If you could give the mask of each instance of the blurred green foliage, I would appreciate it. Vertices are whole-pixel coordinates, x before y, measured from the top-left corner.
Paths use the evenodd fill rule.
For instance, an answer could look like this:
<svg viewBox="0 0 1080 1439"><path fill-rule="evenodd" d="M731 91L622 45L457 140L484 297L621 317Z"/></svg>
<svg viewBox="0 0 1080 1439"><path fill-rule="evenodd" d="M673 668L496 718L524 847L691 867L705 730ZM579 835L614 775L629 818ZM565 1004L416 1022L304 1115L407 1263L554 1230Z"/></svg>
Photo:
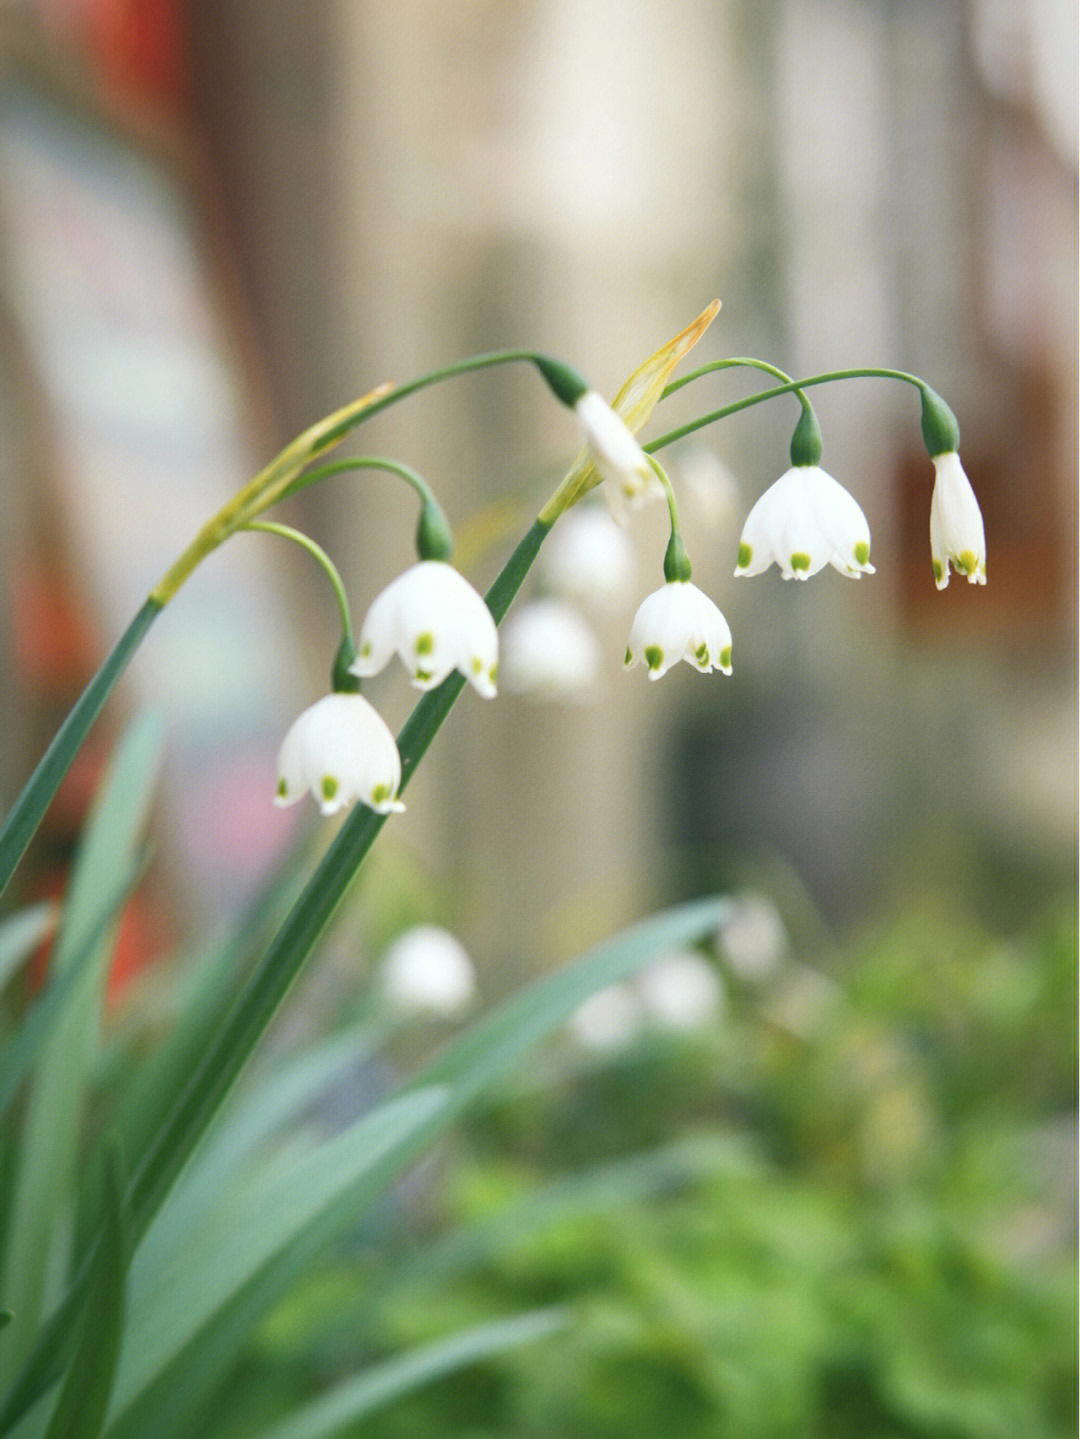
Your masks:
<svg viewBox="0 0 1080 1439"><path fill-rule="evenodd" d="M258 1435L262 1424L339 1375L475 1324L551 1304L571 1306L572 1327L417 1390L350 1430L375 1439L489 1439L509 1435L543 1439L714 1439L719 1433L739 1439L1050 1439L1076 1433L1074 1238L1075 906L1071 892L1007 936L980 915L914 903L828 960L828 976L794 961L765 981L742 981L717 958L729 995L724 1016L696 1035L648 1031L613 1057L590 1055L566 1042L551 1045L515 1086L487 1102L262 1329L243 1378L222 1400L234 1435Z"/></svg>

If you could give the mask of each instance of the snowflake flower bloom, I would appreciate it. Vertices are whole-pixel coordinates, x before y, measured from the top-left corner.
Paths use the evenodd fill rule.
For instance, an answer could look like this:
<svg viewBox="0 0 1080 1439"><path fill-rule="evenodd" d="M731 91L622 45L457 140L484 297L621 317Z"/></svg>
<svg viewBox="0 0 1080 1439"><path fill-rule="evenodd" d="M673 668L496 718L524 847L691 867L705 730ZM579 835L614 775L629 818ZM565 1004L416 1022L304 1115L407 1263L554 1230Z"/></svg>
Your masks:
<svg viewBox="0 0 1080 1439"><path fill-rule="evenodd" d="M556 595L604 610L614 609L622 602L630 589L635 569L635 555L632 541L604 506L585 500L562 517L547 540L538 558L537 572L544 586Z"/></svg>
<svg viewBox="0 0 1080 1439"><path fill-rule="evenodd" d="M646 597L638 609L632 625L625 660L626 669L643 661L648 667L650 680L658 680L678 661L685 660L705 674L716 667L726 674L731 674L732 635L726 620L716 605L700 590L688 581L673 580Z"/></svg>
<svg viewBox="0 0 1080 1439"><path fill-rule="evenodd" d="M627 506L634 508L655 495L663 496L664 492L645 454L624 420L596 391L590 390L583 393L574 406L592 457L605 483L605 492L617 516Z"/></svg>
<svg viewBox="0 0 1080 1439"><path fill-rule="evenodd" d="M587 702L593 698L601 670L600 647L593 630L574 606L563 600L547 597L530 602L507 621L503 637L502 680L507 690L536 700L554 702Z"/></svg>
<svg viewBox="0 0 1080 1439"><path fill-rule="evenodd" d="M720 978L714 967L695 951L681 950L670 953L652 965L639 976L636 986L650 1017L658 1026L672 1031L689 1032L707 1025L722 1009L724 996Z"/></svg>
<svg viewBox="0 0 1080 1439"><path fill-rule="evenodd" d="M986 584L986 545L982 514L973 490L955 450L933 456L935 479L930 511L930 540L935 583L939 591L948 585L950 564L972 584Z"/></svg>
<svg viewBox="0 0 1080 1439"><path fill-rule="evenodd" d="M410 673L414 686L428 691L442 682L452 670L458 669L485 699L495 696L498 659L498 635L494 620L482 597L457 570L444 561L426 560L413 566L388 585L374 600L361 628L356 657L349 672L365 679L383 669L395 650Z"/></svg>
<svg viewBox="0 0 1080 1439"><path fill-rule="evenodd" d="M761 573L775 561L785 579L806 579L829 564L847 577L857 578L864 573L875 573L869 562L870 532L864 513L849 492L818 465L797 465L789 469L755 502L744 525L739 547L736 577Z"/></svg>
<svg viewBox="0 0 1080 1439"><path fill-rule="evenodd" d="M287 732L279 752L275 805L292 805L309 789L325 815L331 815L358 800L381 814L403 811L405 806L396 798L401 781L401 761L393 734L372 705L358 694L334 693L324 697L302 713Z"/></svg>
<svg viewBox="0 0 1080 1439"><path fill-rule="evenodd" d="M401 934L386 952L381 965L381 985L386 998L398 1009L406 1012L431 1014L451 1019L468 1006L476 993L476 974L472 960L460 942L446 930L434 925L418 925Z"/></svg>

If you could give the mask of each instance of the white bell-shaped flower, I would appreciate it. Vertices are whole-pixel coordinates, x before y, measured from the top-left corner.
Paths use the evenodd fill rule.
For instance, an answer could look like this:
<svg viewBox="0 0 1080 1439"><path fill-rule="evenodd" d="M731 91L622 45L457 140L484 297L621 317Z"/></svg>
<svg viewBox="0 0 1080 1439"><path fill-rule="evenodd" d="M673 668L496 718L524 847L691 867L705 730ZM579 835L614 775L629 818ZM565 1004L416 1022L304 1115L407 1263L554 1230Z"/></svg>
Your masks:
<svg viewBox="0 0 1080 1439"><path fill-rule="evenodd" d="M948 586L950 564L972 584L986 584L986 547L983 518L973 490L956 451L934 455L935 478L930 515L930 541L935 582L938 590Z"/></svg>
<svg viewBox="0 0 1080 1439"><path fill-rule="evenodd" d="M545 597L526 604L507 621L503 634L501 674L505 689L532 699L547 702L586 702L594 698L601 668L600 647L594 631L575 607L566 601Z"/></svg>
<svg viewBox="0 0 1080 1439"><path fill-rule="evenodd" d="M643 662L647 665L650 680L658 680L677 662L684 659L704 674L716 668L727 674L731 673L732 635L726 620L716 605L700 590L688 581L673 580L646 597L638 609L632 625L625 660L626 669Z"/></svg>
<svg viewBox="0 0 1080 1439"><path fill-rule="evenodd" d="M380 978L383 992L394 1008L407 1013L428 1013L449 1019L464 1010L476 995L476 977L475 968L469 954L455 937L443 928L432 925L418 925L402 933L388 949L382 961Z"/></svg>
<svg viewBox="0 0 1080 1439"><path fill-rule="evenodd" d="M636 558L632 541L603 506L586 500L561 517L538 556L537 573L544 587L558 596L606 610L614 609L624 600L632 584Z"/></svg>
<svg viewBox="0 0 1080 1439"><path fill-rule="evenodd" d="M416 687L426 691L440 684L454 668L460 671L483 698L495 696L499 643L494 620L483 598L456 569L444 561L430 560L420 562L396 578L375 598L361 628L356 657L349 672L365 679L383 669L395 651L401 657Z"/></svg>
<svg viewBox="0 0 1080 1439"><path fill-rule="evenodd" d="M653 497L663 497L664 491L646 455L623 419L596 391L590 390L580 396L574 407L592 457L604 482L605 494L617 518L623 518L627 508L633 509Z"/></svg>
<svg viewBox="0 0 1080 1439"><path fill-rule="evenodd" d="M688 1032L704 1027L722 1011L724 994L720 978L715 968L703 956L692 950L680 950L666 955L643 972L638 978L637 987L650 1018L660 1027L674 1031Z"/></svg>
<svg viewBox="0 0 1080 1439"><path fill-rule="evenodd" d="M857 578L864 573L875 573L869 562L870 534L865 514L849 492L816 464L790 467L755 503L744 525L738 551L737 576L757 575L776 562L784 579L806 579L829 564L847 577Z"/></svg>
<svg viewBox="0 0 1080 1439"><path fill-rule="evenodd" d="M401 812L405 807L396 797L401 781L401 761L393 734L371 704L358 694L333 693L321 699L300 715L286 734L278 755L278 780L274 803L283 806L293 804L309 789L324 815L331 815L358 800L379 813Z"/></svg>

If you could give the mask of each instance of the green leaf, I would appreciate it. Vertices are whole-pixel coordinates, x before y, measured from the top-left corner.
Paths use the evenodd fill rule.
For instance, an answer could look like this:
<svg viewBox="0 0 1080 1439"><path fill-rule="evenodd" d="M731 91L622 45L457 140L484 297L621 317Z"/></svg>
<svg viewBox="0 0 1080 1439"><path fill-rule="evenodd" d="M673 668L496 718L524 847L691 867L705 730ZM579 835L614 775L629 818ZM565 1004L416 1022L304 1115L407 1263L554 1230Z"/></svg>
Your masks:
<svg viewBox="0 0 1080 1439"><path fill-rule="evenodd" d="M17 1316L0 1356L6 1376L30 1350L41 1318L55 1296L57 1243L60 1227L72 1204L81 1121L98 1038L103 991L110 951L109 934L101 933L102 894L115 895L118 876L125 880L131 872L149 804L161 746L161 724L154 715L133 723L120 744L95 803L71 877L51 966L59 983L89 943L92 951L69 992L36 1067L22 1133L5 1258L4 1297Z"/></svg>
<svg viewBox="0 0 1080 1439"><path fill-rule="evenodd" d="M262 1439L330 1439L399 1398L439 1378L524 1344L534 1342L566 1328L570 1320L566 1310L551 1309L536 1311L471 1328L375 1366L339 1386L262 1435Z"/></svg>
<svg viewBox="0 0 1080 1439"><path fill-rule="evenodd" d="M0 827L0 894L4 890L89 731L150 625L160 611L160 604L147 600L77 701Z"/></svg>
<svg viewBox="0 0 1080 1439"><path fill-rule="evenodd" d="M25 1074L35 1061L67 1007L73 992L80 984L87 966L96 958L103 935L119 913L142 876L144 865L138 862L131 871L97 901L95 913L88 913L79 950L73 954L63 971L52 976L50 984L41 997L26 1013L15 1035L8 1041L0 1058L0 1114L5 1111Z"/></svg>
<svg viewBox="0 0 1080 1439"><path fill-rule="evenodd" d="M725 900L711 898L645 920L509 1002L447 1050L410 1093L434 1101L386 1134L386 1143L369 1146L364 1162L354 1164L349 1182L316 1213L311 1197L348 1160L352 1134L332 1143L284 1178L275 1175L269 1193L234 1196L243 1213L259 1212L259 1236L245 1221L198 1238L188 1234L172 1255L154 1251L152 1230L136 1258L132 1276L131 1370L126 1353L118 1386L118 1410L132 1400L109 1439L138 1439L152 1421L157 1439L188 1434L200 1400L208 1395L246 1341L252 1327L317 1260L333 1237L355 1221L392 1181L458 1118L475 1096L512 1069L539 1040L560 1026L594 990L628 977L664 951L703 937L717 928L728 908ZM360 1124L382 1134L388 1109L404 1103L398 1099L367 1116ZM155 1310L151 1303L155 1285L161 1293ZM293 1233L287 1241L282 1221Z"/></svg>
<svg viewBox="0 0 1080 1439"><path fill-rule="evenodd" d="M132 1266L128 1328L116 1389L111 1437L170 1434L170 1406L178 1406L182 1419L178 1432L187 1434L186 1413L208 1375L213 1383L266 1306L264 1279L269 1272L276 1286L285 1274L290 1284L304 1272L332 1237L359 1212L358 1196L367 1177L384 1172L385 1160L412 1133L426 1130L448 1100L444 1089L430 1088L410 1092L379 1107L301 1163L232 1195L217 1217L217 1225L190 1238L182 1233L171 1248L157 1242L151 1228Z"/></svg>
<svg viewBox="0 0 1080 1439"><path fill-rule="evenodd" d="M127 1252L123 1207L123 1184L117 1152L114 1148L107 1151L102 1233L92 1272L93 1276L70 1366L61 1387L59 1397L45 1439L98 1439L103 1428L118 1357L124 1317L124 1299Z"/></svg>
<svg viewBox="0 0 1080 1439"><path fill-rule="evenodd" d="M56 917L56 905L46 902L27 907L11 915L0 924L0 990L4 987L23 963L48 936L54 928Z"/></svg>

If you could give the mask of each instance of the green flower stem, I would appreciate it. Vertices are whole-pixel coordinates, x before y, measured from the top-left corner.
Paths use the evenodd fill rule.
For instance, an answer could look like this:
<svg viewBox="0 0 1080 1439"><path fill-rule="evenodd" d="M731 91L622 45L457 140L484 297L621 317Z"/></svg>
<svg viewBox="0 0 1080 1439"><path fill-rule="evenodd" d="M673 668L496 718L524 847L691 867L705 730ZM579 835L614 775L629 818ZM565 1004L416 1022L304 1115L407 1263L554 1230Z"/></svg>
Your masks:
<svg viewBox="0 0 1080 1439"><path fill-rule="evenodd" d="M213 1116L234 1083L342 899L387 818L359 804L351 812L223 1022L199 1066L145 1155L127 1195L128 1228L136 1244L163 1202ZM43 1330L0 1414L0 1432L22 1415L64 1367L94 1261L95 1244L65 1298ZM404 788L465 685L464 678L455 672L418 702L398 737ZM486 601L497 623L502 620L552 526L537 519L524 536L489 590Z"/></svg>
<svg viewBox="0 0 1080 1439"><path fill-rule="evenodd" d="M350 610L344 586L339 573L329 556L317 543L304 533L290 526L270 521L251 521L242 526L243 531L260 532L276 535L297 544L313 557L322 568L333 588L341 621L344 645L354 648L354 637Z"/></svg>
<svg viewBox="0 0 1080 1439"><path fill-rule="evenodd" d="M691 564L681 534L674 490L669 478L663 468L651 455L649 459L652 468L663 488L669 514L670 528L669 542L666 548L663 565L665 580L669 582L677 581L688 582L692 573Z"/></svg>
<svg viewBox="0 0 1080 1439"><path fill-rule="evenodd" d="M509 363L527 362L536 366L554 396L570 407L587 387L585 381L572 367L540 352L526 349L510 349L476 355L436 369L399 386L388 383L316 423L293 440L210 520L152 590L151 597L161 607L169 602L200 562L238 529L278 502L293 486L307 465L334 446L360 423L421 390L451 378Z"/></svg>
<svg viewBox="0 0 1080 1439"><path fill-rule="evenodd" d="M305 472L299 476L282 492L279 499L284 500L314 484L338 474L368 469L378 470L397 475L413 488L424 504L439 505L430 487L421 475L412 467L388 457L364 455L334 461Z"/></svg>
<svg viewBox="0 0 1080 1439"><path fill-rule="evenodd" d="M919 377L904 371L886 368L856 368L823 373L767 389L699 417L643 445L646 453L654 453L672 443L733 414L785 394L794 393L816 385L857 378L883 378L903 381L916 387L922 395L943 404L928 384ZM665 386L661 400L706 374L735 365L748 365L772 371L765 363L743 358L711 362Z"/></svg>
<svg viewBox="0 0 1080 1439"><path fill-rule="evenodd" d="M0 832L0 893L5 888L81 745L136 649L162 607L158 602L148 598L72 708L6 817Z"/></svg>

